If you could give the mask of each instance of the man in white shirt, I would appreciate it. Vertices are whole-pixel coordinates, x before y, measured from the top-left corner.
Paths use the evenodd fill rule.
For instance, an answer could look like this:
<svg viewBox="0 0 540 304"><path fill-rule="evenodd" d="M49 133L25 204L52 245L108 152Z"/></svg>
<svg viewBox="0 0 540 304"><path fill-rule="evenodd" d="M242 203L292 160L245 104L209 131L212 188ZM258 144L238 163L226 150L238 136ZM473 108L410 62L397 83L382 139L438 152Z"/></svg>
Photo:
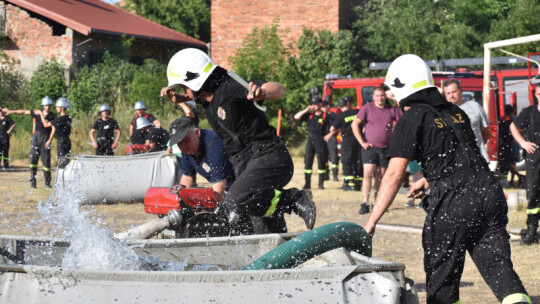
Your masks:
<svg viewBox="0 0 540 304"><path fill-rule="evenodd" d="M489 164L489 159L485 145L490 137L489 122L486 114L480 104L472 100L464 101L462 95L463 92L460 83L457 79L449 79L444 81L443 85L444 91L443 90L444 95L448 101L460 107L468 116L471 122L471 127L474 133L482 155Z"/></svg>

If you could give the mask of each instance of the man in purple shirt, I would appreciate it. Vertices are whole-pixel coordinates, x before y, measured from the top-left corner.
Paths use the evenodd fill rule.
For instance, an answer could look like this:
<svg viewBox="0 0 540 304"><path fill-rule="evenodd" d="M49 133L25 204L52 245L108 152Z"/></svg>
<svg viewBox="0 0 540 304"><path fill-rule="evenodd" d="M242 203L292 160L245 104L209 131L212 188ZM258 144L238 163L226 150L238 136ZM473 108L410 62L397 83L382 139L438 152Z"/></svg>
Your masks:
<svg viewBox="0 0 540 304"><path fill-rule="evenodd" d="M365 105L361 108L351 125L354 135L362 147L362 159L364 172L362 188L363 196L363 201L359 213L364 214L370 212L369 199L373 176L375 175L374 192L374 199L375 199L379 188L382 177L388 164L388 161L386 156L395 122L398 120L401 114L399 109L390 105L387 101L386 93L383 87L377 87L373 93L373 102ZM363 128L360 127L363 122Z"/></svg>

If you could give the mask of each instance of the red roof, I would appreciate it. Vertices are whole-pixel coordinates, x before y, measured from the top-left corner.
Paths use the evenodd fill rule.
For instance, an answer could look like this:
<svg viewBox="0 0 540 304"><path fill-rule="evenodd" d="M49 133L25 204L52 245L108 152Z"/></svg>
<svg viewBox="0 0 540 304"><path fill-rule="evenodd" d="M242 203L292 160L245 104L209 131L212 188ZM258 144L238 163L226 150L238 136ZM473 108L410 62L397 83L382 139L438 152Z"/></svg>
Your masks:
<svg viewBox="0 0 540 304"><path fill-rule="evenodd" d="M206 48L206 43L131 13L113 5L107 3L100 0L5 0L8 2L55 21L84 35L92 37L96 35L119 36L124 35L128 36L133 36L137 39L143 40L158 41Z"/></svg>

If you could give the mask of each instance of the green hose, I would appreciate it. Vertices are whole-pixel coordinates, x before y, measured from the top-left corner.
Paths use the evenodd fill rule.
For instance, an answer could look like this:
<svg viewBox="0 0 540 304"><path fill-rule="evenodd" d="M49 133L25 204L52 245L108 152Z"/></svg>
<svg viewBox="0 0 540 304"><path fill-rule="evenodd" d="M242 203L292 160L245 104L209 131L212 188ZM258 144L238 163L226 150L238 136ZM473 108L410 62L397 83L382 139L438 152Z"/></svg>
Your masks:
<svg viewBox="0 0 540 304"><path fill-rule="evenodd" d="M313 230L304 233L288 241L260 257L249 265L245 266L242 270L252 270L275 269L293 268L317 255L321 254L334 249L344 247L352 251L355 251L370 258L372 253L371 238L365 230L360 226L354 223L348 222L338 222L319 227Z"/></svg>

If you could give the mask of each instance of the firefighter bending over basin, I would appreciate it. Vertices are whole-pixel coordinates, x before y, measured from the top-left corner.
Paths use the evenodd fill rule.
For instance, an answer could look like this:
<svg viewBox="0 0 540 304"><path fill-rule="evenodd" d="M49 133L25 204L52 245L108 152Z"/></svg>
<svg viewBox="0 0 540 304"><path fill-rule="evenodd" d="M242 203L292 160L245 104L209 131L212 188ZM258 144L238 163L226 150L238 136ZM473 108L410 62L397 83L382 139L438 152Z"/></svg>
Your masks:
<svg viewBox="0 0 540 304"><path fill-rule="evenodd" d="M284 87L274 82L251 82L248 89L232 78L226 70L218 66L203 52L197 49L190 48L179 51L170 59L167 69L168 86L162 89L161 96L166 96L175 104L192 100L202 104L208 121L223 143L234 167L236 180L230 188L222 205L229 209L229 223L237 222L238 214L261 216L271 232L283 232L287 231L283 213L295 212L304 219L308 229L312 229L315 222L316 210L309 191L300 191L296 189L283 189L292 178L294 167L291 157L282 139L277 136L275 128L269 125L264 112L258 109L254 102L280 99L285 93Z"/></svg>
<svg viewBox="0 0 540 304"><path fill-rule="evenodd" d="M385 83L394 93L405 113L396 124L388 152L390 160L372 212L365 226L367 232L373 235L377 223L394 199L402 183L405 170L410 160L416 160L421 163L425 177L411 186L409 196L422 197L426 189L431 188L431 194L424 200L424 208L427 212L423 231L424 265L426 276L427 303L459 303L459 287L467 250L475 263L480 273L499 301L503 303L532 303L513 267L507 230L507 203L501 187L479 150L468 116L459 107L447 102L434 85L431 71L419 56L408 54L399 57L390 65Z"/></svg>

